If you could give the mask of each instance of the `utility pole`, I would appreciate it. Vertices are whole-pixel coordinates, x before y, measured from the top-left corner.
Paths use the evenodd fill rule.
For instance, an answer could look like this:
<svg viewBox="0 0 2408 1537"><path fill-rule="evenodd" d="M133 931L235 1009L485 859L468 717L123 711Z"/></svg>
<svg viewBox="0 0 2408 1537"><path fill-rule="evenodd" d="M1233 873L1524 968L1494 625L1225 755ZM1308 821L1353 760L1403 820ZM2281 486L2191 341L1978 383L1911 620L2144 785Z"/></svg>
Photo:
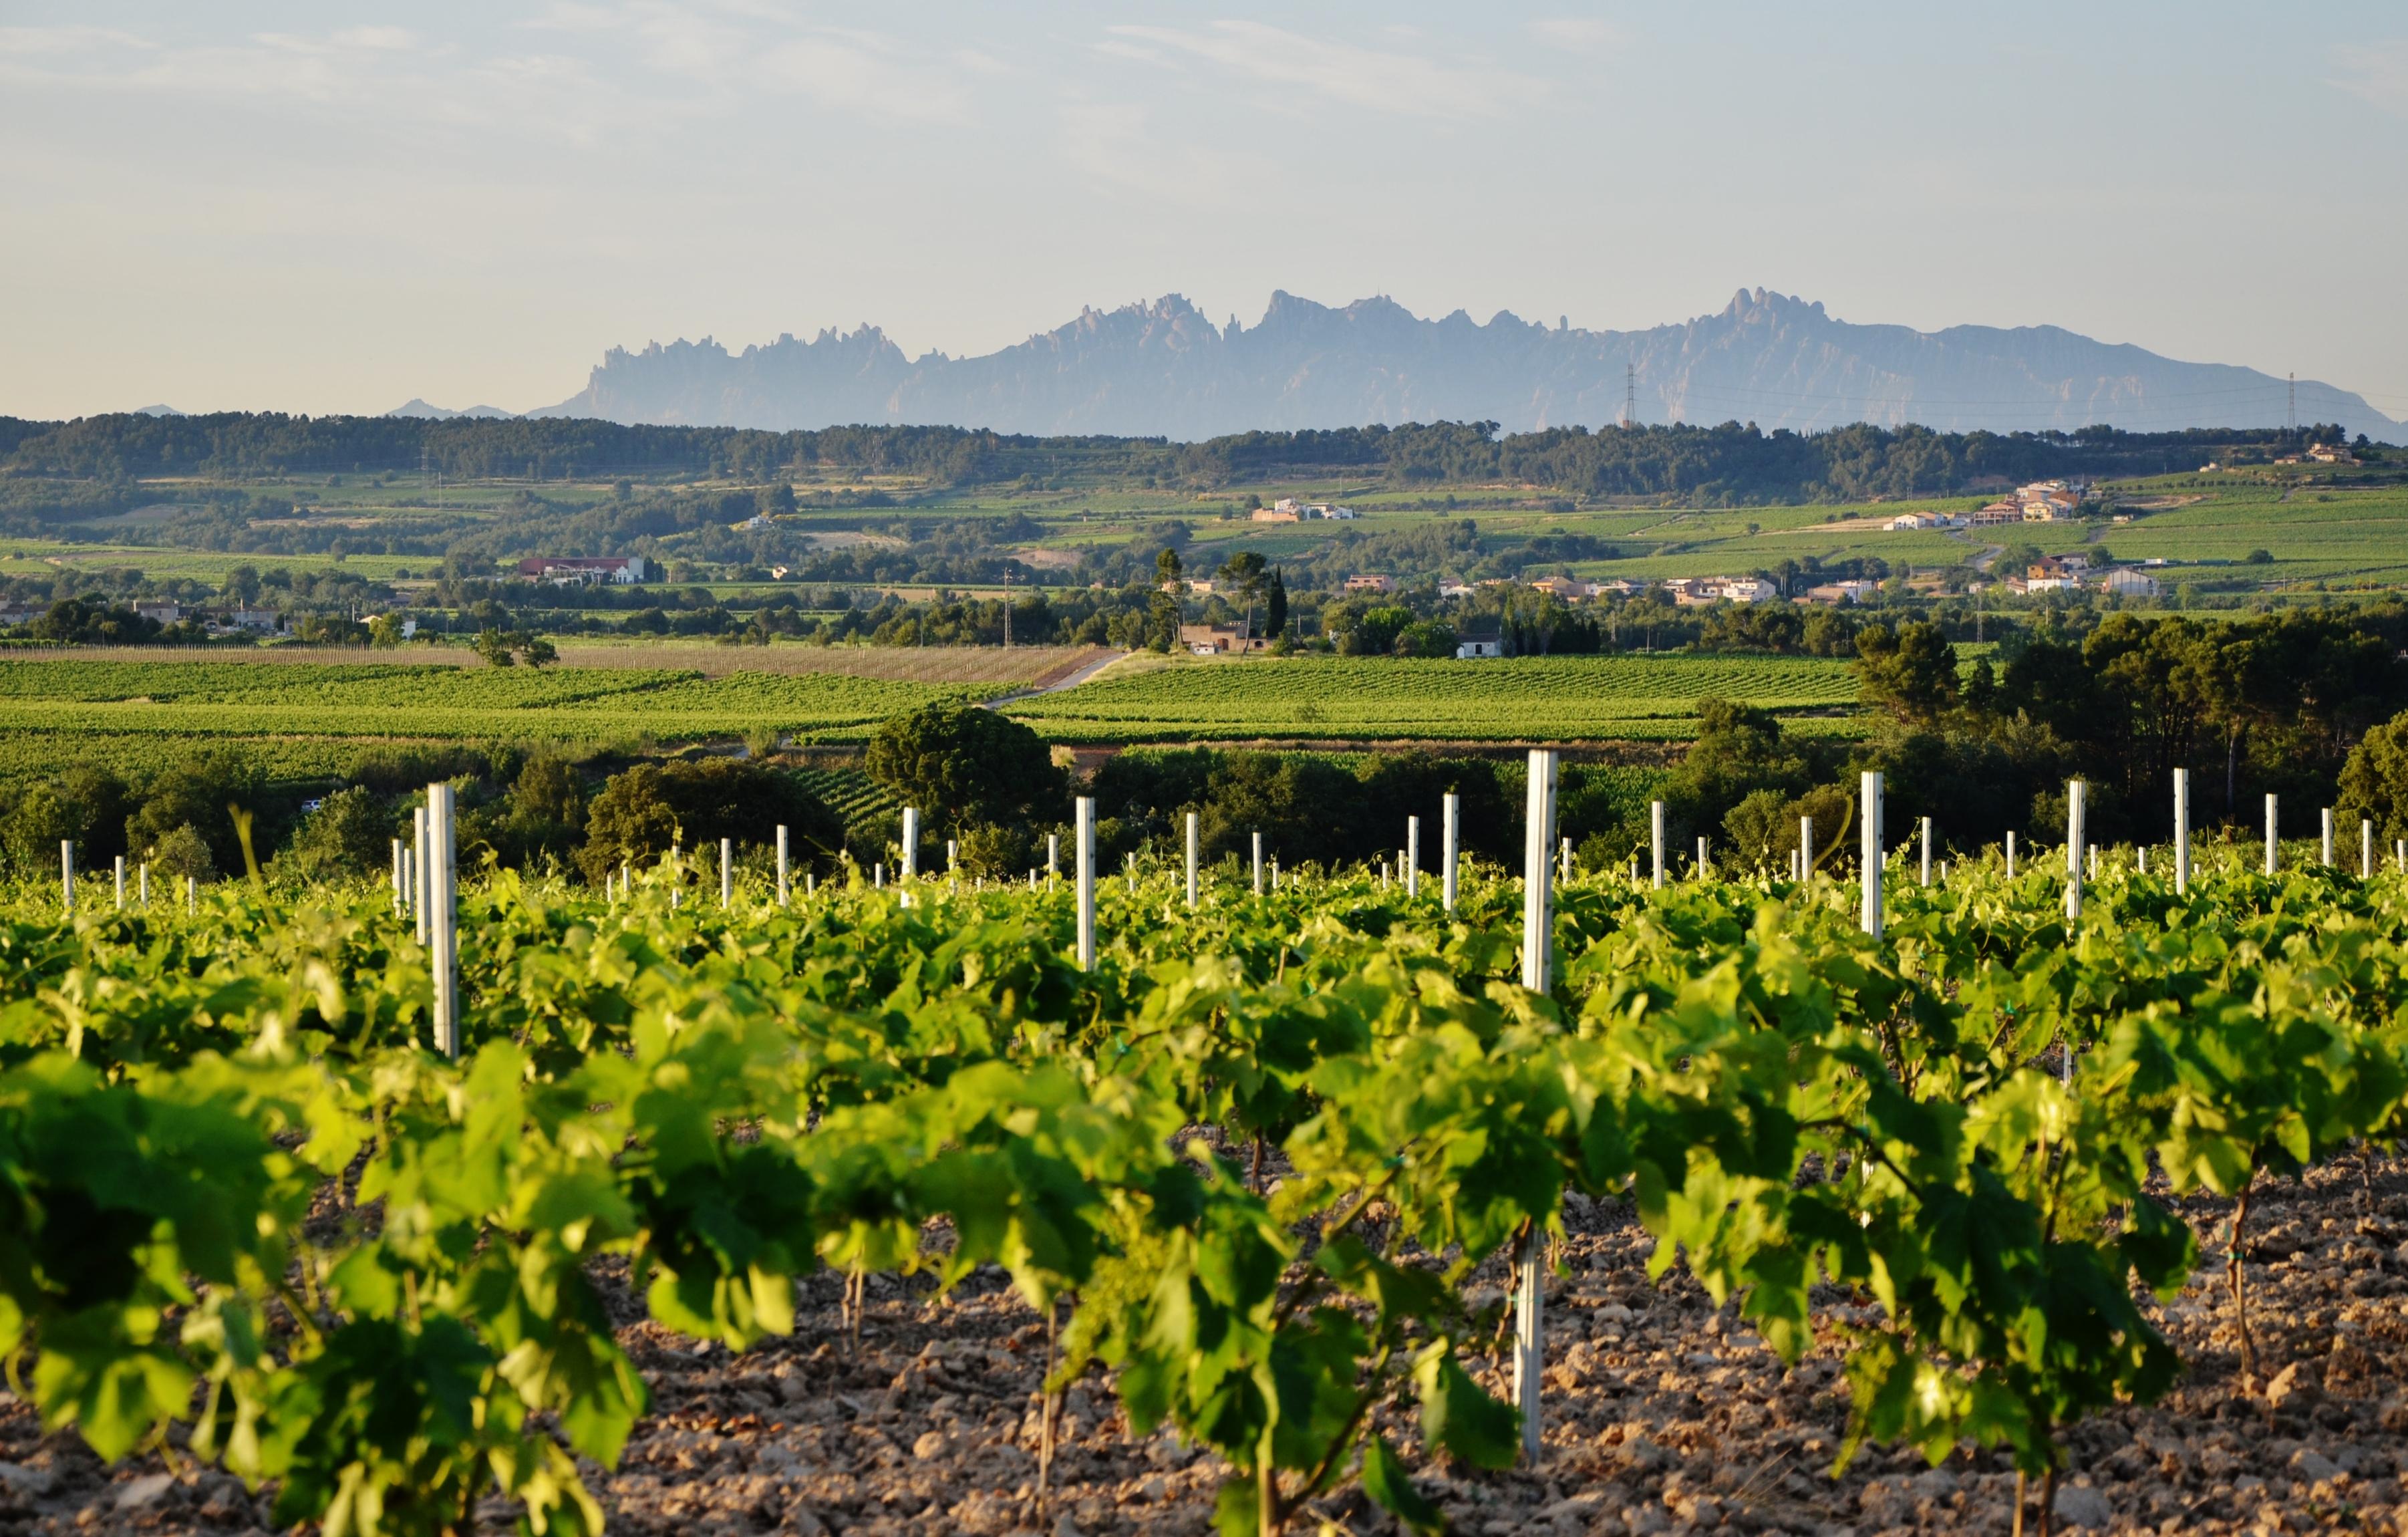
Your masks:
<svg viewBox="0 0 2408 1537"><path fill-rule="evenodd" d="M2296 383L2296 373L2292 372L2286 375L2286 427L2289 434L2297 436Z"/></svg>
<svg viewBox="0 0 2408 1537"><path fill-rule="evenodd" d="M1008 650L1011 645L1011 602L1010 593L1011 575L1008 569L1002 579L1004 587L1003 601L1003 647Z"/></svg>
<svg viewBox="0 0 2408 1537"><path fill-rule="evenodd" d="M1626 403L1621 424L1627 429L1637 427L1635 402L1635 363L1626 362Z"/></svg>

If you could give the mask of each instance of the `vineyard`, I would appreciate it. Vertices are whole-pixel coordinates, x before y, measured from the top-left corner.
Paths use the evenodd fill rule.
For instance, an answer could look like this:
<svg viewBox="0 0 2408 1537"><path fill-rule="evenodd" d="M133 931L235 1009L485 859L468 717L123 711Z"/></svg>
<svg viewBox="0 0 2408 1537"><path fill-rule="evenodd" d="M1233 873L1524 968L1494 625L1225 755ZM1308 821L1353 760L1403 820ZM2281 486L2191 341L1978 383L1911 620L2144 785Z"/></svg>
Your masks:
<svg viewBox="0 0 2408 1537"><path fill-rule="evenodd" d="M23 661L0 668L0 745L26 739L79 742L89 737L205 740L430 739L455 740L694 740L773 732L805 740L856 740L881 720L935 700L982 697L983 689L823 673L747 672L710 678L695 670L457 668L371 663L275 667L241 662Z"/></svg>
<svg viewBox="0 0 2408 1537"><path fill-rule="evenodd" d="M1174 666L1125 677L1110 677L1009 707L1047 737L1072 741L1165 741L1296 738L1346 740L1552 740L1572 739L1682 740L1695 733L1699 700L1710 697L1786 711L1842 711L1856 705L1858 684L1844 662L1798 656L1627 655L1520 657L1477 661L1308 657Z"/></svg>
<svg viewBox="0 0 2408 1537"><path fill-rule="evenodd" d="M2331 1401L2309 1391L2299 1332L2270 1318L2247 1224L2300 1177L2350 1199L2408 1104L2408 881L2204 849L2185 881L2109 850L2071 904L2063 856L1963 860L1929 878L1893 854L1873 933L1847 870L1645 883L1618 872L1555 875L1543 833L1526 883L1491 867L1407 888L1387 868L1202 870L1142 859L1093 883L1091 962L1074 882L885 883L848 866L781 891L758 861L666 859L604 896L503 870L459 883L455 1056L440 1052L426 919L383 885L150 889L141 874L18 889L0 936L0 1333L14 1391L101 1459L164 1459L149 1493L211 1476L225 1521L359 1531L672 1530L705 1508L669 1488L734 1480L730 1521L801 1530L1293 1530L1386 1516L1409 1530L1631 1530L1812 1527L1816 1487L1912 1457L2037 1514L2106 1525L2087 1422L2161 1400L2230 1351L2270 1424L2353 1427L2344 1336L2364 1360L2382 1330L2327 1316ZM1843 1425L1796 1440L1767 1483L1713 1484L1711 1448L1626 1415L1658 1383L1671 1398L1738 1394L1728 1436L1813 1398L1844 1397ZM789 1450L712 1469L710 1449L788 1421L875 1472L835 1487ZM2255 1518L2262 1498L2227 1478L2216 1489L2116 1516L2186 1530ZM2398 1278L2365 1261L2349 1287L2396 1336ZM1118 1466L1149 1508L1119 1514L1072 1486ZM1598 1505L1604 1447L1655 1504ZM2305 1506L2331 1515L2348 1473L2318 1453ZM37 1510L51 1475L16 1467L0 1498ZM781 1344L830 1308L841 1322L806 1357ZM948 1483L911 1471L988 1444Z"/></svg>

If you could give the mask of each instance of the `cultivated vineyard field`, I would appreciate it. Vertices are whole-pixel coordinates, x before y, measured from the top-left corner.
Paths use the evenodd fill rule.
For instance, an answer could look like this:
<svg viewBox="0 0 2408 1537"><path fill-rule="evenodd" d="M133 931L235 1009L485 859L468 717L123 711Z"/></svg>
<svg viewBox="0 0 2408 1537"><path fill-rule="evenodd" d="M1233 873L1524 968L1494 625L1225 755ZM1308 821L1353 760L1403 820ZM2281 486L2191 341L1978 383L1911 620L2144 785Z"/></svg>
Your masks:
<svg viewBox="0 0 2408 1537"><path fill-rule="evenodd" d="M1554 894L1547 989L1522 987L1520 883L1477 869L1454 914L1365 870L1295 872L1260 896L1234 865L1211 871L1191 912L1175 869L1145 865L1099 885L1096 962L1077 965L1068 890L924 882L908 893L831 879L782 907L754 875L722 907L715 870L664 862L614 899L506 872L460 895L462 1056L431 1050L429 955L384 888L223 885L120 909L107 882L15 891L0 938L0 1340L15 1356L0 1443L16 1452L36 1409L54 1433L0 1483L0 1518L88 1526L150 1511L227 1530L303 1521L423 1533L523 1520L538 1529L876 1530L2002 1530L2018 1497L2087 1521L2187 1530L2396 1524L2407 1417L2380 1375L2402 1353L2400 1180L2365 1152L2398 1136L2408 1094L2408 880L2304 868L2269 878L2214 849L2186 894L2114 852L2070 921L2056 865L1962 861L1932 888L1894 860L1884 936L1859 933L1850 882L1570 880ZM1529 1243L1548 1269L1537 1463L1520 1469L1503 1264ZM2231 1247L2329 1265L2331 1286L2247 1262L2224 1289Z"/></svg>
<svg viewBox="0 0 2408 1537"><path fill-rule="evenodd" d="M882 720L937 700L981 698L988 690L970 684L933 684L826 673L739 673L712 678L694 670L437 667L367 663L269 668L244 662L0 661L0 744L29 738L47 740L52 753L75 752L93 736L192 739L423 739L479 741L724 740L760 732L791 733L796 740L859 740Z"/></svg>
<svg viewBox="0 0 2408 1537"><path fill-rule="evenodd" d="M1478 661L1303 656L1183 663L1123 677L1110 677L1008 707L1045 735L1070 741L1225 740L1267 738L1475 740L1678 740L1694 734L1698 700L1712 697L1786 711L1843 710L1856 704L1859 687L1844 661L1768 655L1618 655L1483 659Z"/></svg>

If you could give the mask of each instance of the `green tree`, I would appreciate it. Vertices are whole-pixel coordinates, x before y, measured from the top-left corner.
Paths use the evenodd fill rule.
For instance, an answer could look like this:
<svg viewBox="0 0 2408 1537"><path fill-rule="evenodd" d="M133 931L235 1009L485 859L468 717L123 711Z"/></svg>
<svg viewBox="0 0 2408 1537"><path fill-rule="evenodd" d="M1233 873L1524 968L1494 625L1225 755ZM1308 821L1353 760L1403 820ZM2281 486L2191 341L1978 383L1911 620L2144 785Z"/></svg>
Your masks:
<svg viewBox="0 0 2408 1537"><path fill-rule="evenodd" d="M596 883L624 862L640 866L655 858L680 839L688 850L701 850L725 837L752 849L774 844L776 826L786 825L796 869L830 870L845 838L842 821L792 774L744 760L710 757L700 761L637 766L609 780L589 807L585 826L586 841L576 856L579 867ZM531 797L559 793L556 788Z"/></svg>
<svg viewBox="0 0 2408 1537"><path fill-rule="evenodd" d="M1405 657L1437 658L1453 656L1457 643L1455 632L1451 625L1438 620L1418 620L1399 629L1392 645L1394 654Z"/></svg>
<svg viewBox="0 0 2408 1537"><path fill-rule="evenodd" d="M25 783L0 822L0 845L5 845L11 866L21 875L39 876L57 871L62 841L79 839L86 828L86 812L60 785L46 779Z"/></svg>
<svg viewBox="0 0 2408 1537"><path fill-rule="evenodd" d="M919 807L932 829L1056 824L1067 812L1068 778L1052 761L1050 747L1028 725L998 712L968 705L935 704L882 724L870 739L864 763L868 774L905 803Z"/></svg>
<svg viewBox="0 0 2408 1537"><path fill-rule="evenodd" d="M305 819L282 857L304 874L315 878L365 874L388 868L394 820L390 811L371 791L357 785L332 792Z"/></svg>
<svg viewBox="0 0 2408 1537"><path fill-rule="evenodd" d="M170 881L188 877L202 884L215 880L219 871L208 840L194 826L187 825L174 827L160 835L147 852L148 860L157 877Z"/></svg>
<svg viewBox="0 0 2408 1537"><path fill-rule="evenodd" d="M1812 778L1805 757L1783 738L1779 719L1768 711L1716 698L1700 700L1698 736L1666 784L1664 797L1684 826L1701 832L1725 824L1727 814L1753 792L1769 789L1787 798L1804 792Z"/></svg>
<svg viewBox="0 0 2408 1537"><path fill-rule="evenodd" d="M2366 817L2375 821L2380 842L2386 846L2408 834L2408 712L2370 729L2348 756L2339 777L2340 797L2337 812L2345 826Z"/></svg>
<svg viewBox="0 0 2408 1537"><path fill-rule="evenodd" d="M134 851L151 849L164 835L179 827L192 826L208 841L216 869L240 869L244 858L229 808L237 806L255 812L267 798L266 774L252 761L236 749L208 749L173 764L149 779L141 787L141 803L126 823L127 842Z"/></svg>
<svg viewBox="0 0 2408 1537"><path fill-rule="evenodd" d="M1855 637L1856 663L1863 700L1885 710L1901 721L1915 724L1933 722L1958 703L1958 683L1953 645L1936 624L1907 620L1893 632L1886 625L1865 625Z"/></svg>

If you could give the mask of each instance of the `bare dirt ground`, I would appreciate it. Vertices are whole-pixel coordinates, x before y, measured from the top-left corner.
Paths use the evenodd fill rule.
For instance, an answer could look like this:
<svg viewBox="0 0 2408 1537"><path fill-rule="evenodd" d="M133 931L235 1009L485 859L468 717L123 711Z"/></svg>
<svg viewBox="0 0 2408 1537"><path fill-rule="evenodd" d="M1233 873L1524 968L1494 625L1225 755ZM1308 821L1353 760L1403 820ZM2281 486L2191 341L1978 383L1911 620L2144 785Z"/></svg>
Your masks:
<svg viewBox="0 0 2408 1537"><path fill-rule="evenodd" d="M616 1532L705 1537L739 1533L1204 1533L1225 1466L1165 1432L1133 1440L1099 1374L1069 1388L1061 1412L1048 1499L1036 1499L1043 1322L993 1277L975 1277L949 1300L873 1277L855 1347L841 1314L839 1280L820 1276L806 1286L796 1333L733 1358L721 1347L693 1348L640 1320L622 1291L627 1342L652 1385L656 1402L616 1471L586 1470ZM1842 1346L1833 1331L1792 1372L1685 1278L1646 1281L1644 1236L1614 1202L1578 1211L1550 1305L1546 1457L1537 1470L1491 1474L1411 1457L1422 1490L1442 1501L1456 1530L1490 1537L1510 1533L2007 1533L2015 1482L2002 1457L1960 1450L1936 1470L1913 1454L1867 1451L1838 1479L1828 1471L1844 1429ZM2057 1530L2175 1533L2408 1531L2401 1475L2408 1464L2408 1163L2342 1162L2296 1185L2267 1181L2252 1199L2248 1275L2262 1381L2243 1379L2220 1265L2163 1311L2163 1325L2189 1362L2187 1377L2159 1404L2102 1415L2069 1433L2070 1474L2057 1502ZM226 1475L146 1457L104 1467L70 1434L42 1435L30 1405L0 1401L0 1532L242 1533L265 1530L269 1503ZM1395 1530L1356 1493L1319 1501L1289 1530L1308 1533ZM2220 1251L2229 1202L2185 1202L2205 1250ZM483 1530L507 1530L513 1513L497 1500L480 1510ZM1828 1327L1857 1315L1835 1291L1818 1314Z"/></svg>

